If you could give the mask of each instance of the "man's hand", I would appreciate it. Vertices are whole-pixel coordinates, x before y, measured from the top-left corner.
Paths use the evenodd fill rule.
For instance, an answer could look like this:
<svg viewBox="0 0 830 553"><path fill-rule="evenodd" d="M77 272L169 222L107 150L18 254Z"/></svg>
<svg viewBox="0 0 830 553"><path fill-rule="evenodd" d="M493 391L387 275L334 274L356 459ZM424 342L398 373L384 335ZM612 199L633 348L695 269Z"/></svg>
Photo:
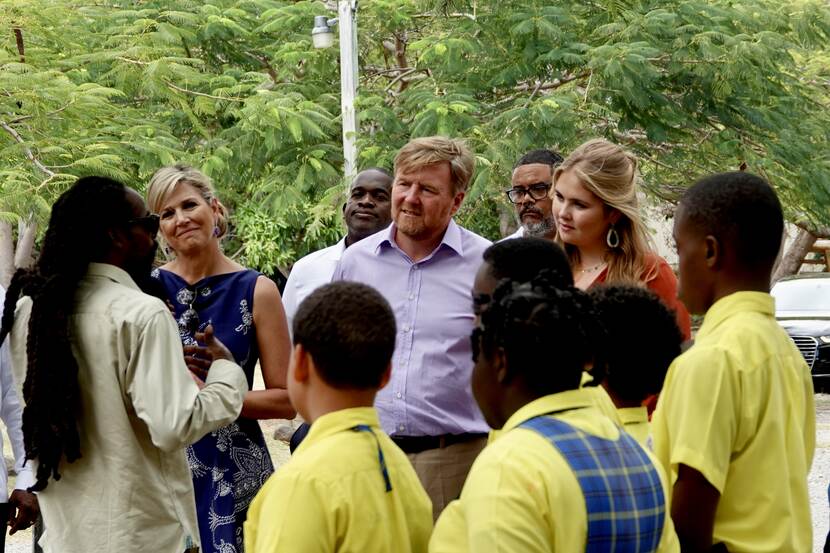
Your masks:
<svg viewBox="0 0 830 553"><path fill-rule="evenodd" d="M24 490L14 489L9 498L9 519L8 523L10 527L9 535L13 534L19 530L24 530L30 527L36 520L39 514L39 506L37 498L35 494Z"/></svg>
<svg viewBox="0 0 830 553"><path fill-rule="evenodd" d="M208 325L203 333L196 333L195 338L205 346L193 345L184 346L185 361L188 368L199 380L204 381L207 377L208 370L213 361L219 359L224 359L235 362L233 356L226 346L219 340L215 337L212 325Z"/></svg>

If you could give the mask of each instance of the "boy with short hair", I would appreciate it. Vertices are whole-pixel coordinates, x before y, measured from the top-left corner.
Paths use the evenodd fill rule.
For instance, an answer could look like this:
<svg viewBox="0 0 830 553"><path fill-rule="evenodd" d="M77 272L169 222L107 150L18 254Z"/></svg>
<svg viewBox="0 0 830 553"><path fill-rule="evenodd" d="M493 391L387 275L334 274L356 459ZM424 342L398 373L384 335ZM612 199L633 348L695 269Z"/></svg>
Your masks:
<svg viewBox="0 0 830 553"><path fill-rule="evenodd" d="M601 383L615 405L624 428L642 445L647 445L650 429L649 416L644 401L660 392L669 366L680 353L683 335L676 321L676 316L655 293L645 288L622 285L604 285L592 289L590 293L594 300L598 319L606 330L602 348L605 373Z"/></svg>
<svg viewBox="0 0 830 553"><path fill-rule="evenodd" d="M290 460L268 480L252 503L245 526L245 546L247 553L304 552L390 552L417 553L425 551L432 528L432 504L405 454L382 431L373 405L377 391L388 382L395 343L395 318L387 301L373 288L356 282L336 282L314 290L300 305L293 323L294 349L288 373L288 394L300 415L312 424L309 432Z"/></svg>
<svg viewBox="0 0 830 553"><path fill-rule="evenodd" d="M652 455L596 408L592 390L580 387L584 367L593 361L599 331L589 295L571 286L559 288L547 270L523 284L505 280L498 285L472 336L475 365L471 380L473 394L490 427L503 431L485 448L473 464L460 497L442 512L430 542L430 553L457 553L618 551L667 552L680 551L668 511L668 490L664 475ZM549 355L537 355L543 348Z"/></svg>
<svg viewBox="0 0 830 553"><path fill-rule="evenodd" d="M679 297L692 313L706 313L694 345L672 363L651 425L655 453L670 474L673 485L672 514L683 551L778 552L811 552L811 522L807 483L815 442L815 415L810 371L794 343L776 321L774 299L768 294L771 274L780 245L783 229L782 208L775 193L766 181L752 174L735 172L714 175L700 180L685 193L676 212L674 232L679 258Z"/></svg>

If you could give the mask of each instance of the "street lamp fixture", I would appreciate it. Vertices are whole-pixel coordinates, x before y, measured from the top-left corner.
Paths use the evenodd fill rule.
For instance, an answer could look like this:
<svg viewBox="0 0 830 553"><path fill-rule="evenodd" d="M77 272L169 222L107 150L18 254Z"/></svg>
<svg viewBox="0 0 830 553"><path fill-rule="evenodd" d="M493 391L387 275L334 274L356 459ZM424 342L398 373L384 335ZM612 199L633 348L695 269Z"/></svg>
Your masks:
<svg viewBox="0 0 830 553"><path fill-rule="evenodd" d="M314 48L321 49L332 47L334 39L333 27L337 22L337 18L330 19L325 16L315 16L314 21L314 26L312 30L312 40Z"/></svg>
<svg viewBox="0 0 830 553"><path fill-rule="evenodd" d="M339 43L340 57L341 105L344 159L344 176L347 189L356 173L356 160L357 156L356 139L356 121L354 105L354 100L357 92L358 76L357 41L356 13L357 9L357 0L338 0L338 18L330 19L325 16L315 16L312 32L312 41L315 48L327 48L332 46L334 38L333 26L337 24L340 29L340 39Z"/></svg>

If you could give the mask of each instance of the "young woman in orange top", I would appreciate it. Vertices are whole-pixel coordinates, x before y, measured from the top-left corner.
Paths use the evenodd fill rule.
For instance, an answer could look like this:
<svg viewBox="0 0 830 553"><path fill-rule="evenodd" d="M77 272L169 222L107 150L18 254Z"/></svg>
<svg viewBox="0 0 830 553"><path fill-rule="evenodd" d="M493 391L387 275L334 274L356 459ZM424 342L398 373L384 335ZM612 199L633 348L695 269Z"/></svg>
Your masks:
<svg viewBox="0 0 830 553"><path fill-rule="evenodd" d="M689 314L685 307L677 298L677 280L669 264L653 251L646 226L642 219L638 201L639 176L637 158L623 148L604 139L593 139L575 149L554 172L552 194L554 215L557 221L557 242L564 247L570 259L576 286L584 290L603 283L642 285L654 291L676 314L678 324L686 341L691 337L691 323Z"/></svg>

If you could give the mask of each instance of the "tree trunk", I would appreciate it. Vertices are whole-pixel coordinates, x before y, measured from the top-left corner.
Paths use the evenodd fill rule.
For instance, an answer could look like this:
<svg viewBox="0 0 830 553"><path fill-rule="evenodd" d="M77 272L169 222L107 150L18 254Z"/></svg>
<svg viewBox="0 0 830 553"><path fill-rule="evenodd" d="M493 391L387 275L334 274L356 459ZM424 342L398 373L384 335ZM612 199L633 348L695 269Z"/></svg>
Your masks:
<svg viewBox="0 0 830 553"><path fill-rule="evenodd" d="M5 289L9 285L15 269L14 262L14 246L12 224L6 221L0 221L0 283Z"/></svg>
<svg viewBox="0 0 830 553"><path fill-rule="evenodd" d="M780 260L776 269L773 275L772 281L775 282L786 276L792 275L797 273L801 266L805 257L816 240L817 236L808 230L800 227L799 228L795 238Z"/></svg>
<svg viewBox="0 0 830 553"><path fill-rule="evenodd" d="M15 268L29 268L32 264L34 260L33 255L34 245L37 234L37 223L33 216L30 216L27 221L21 220L18 227L18 237L14 260Z"/></svg>

